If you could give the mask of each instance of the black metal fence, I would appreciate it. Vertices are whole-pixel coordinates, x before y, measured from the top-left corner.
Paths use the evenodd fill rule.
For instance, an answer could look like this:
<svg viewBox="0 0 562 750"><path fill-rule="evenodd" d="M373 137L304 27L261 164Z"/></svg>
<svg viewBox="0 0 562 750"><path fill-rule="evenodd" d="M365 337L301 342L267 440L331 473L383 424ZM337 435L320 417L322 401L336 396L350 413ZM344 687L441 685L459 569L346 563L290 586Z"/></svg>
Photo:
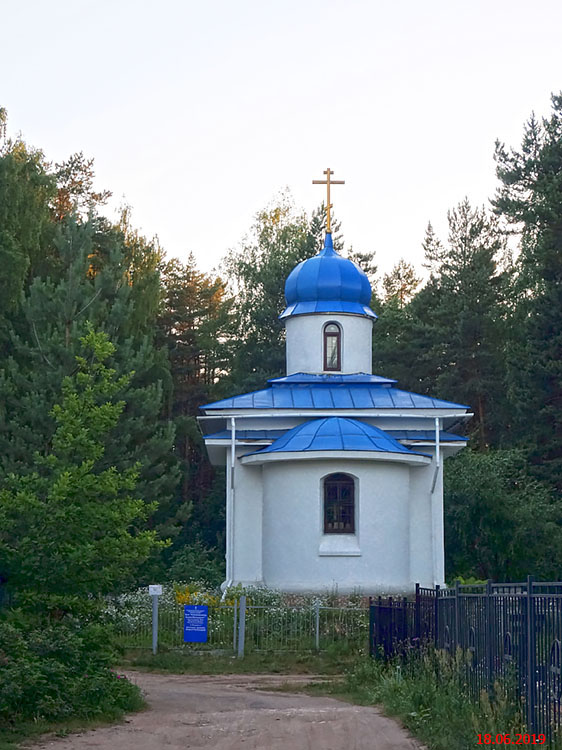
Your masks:
<svg viewBox="0 0 562 750"><path fill-rule="evenodd" d="M513 686L516 699L521 701L528 733L545 734L550 739L562 729L561 705L562 689L562 583L536 582L530 576L525 583L496 584L490 581L482 585L459 585L446 589L426 589L416 585L415 599L400 598L372 599L370 609L370 653L390 656L419 643L428 642L453 654L460 648L464 654L468 689L475 700L483 690L492 693L496 681L503 680Z"/></svg>

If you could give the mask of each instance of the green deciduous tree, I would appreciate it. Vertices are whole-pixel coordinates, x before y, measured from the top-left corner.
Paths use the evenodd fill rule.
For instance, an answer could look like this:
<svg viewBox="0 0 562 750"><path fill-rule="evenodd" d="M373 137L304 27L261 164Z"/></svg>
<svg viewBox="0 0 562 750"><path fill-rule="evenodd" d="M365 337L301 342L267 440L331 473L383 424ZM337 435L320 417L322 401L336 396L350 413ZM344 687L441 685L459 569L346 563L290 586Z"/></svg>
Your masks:
<svg viewBox="0 0 562 750"><path fill-rule="evenodd" d="M562 529L559 511L548 488L529 474L526 456L522 450L493 450L483 453L466 449L455 458L447 460L444 486L446 567L448 579L457 576L504 581L523 580L529 573L543 580L559 580L562 563Z"/></svg>
<svg viewBox="0 0 562 750"><path fill-rule="evenodd" d="M43 264L48 251L53 229L48 202L53 198L56 188L54 177L50 174L42 152L30 148L20 139L12 140L6 138L6 112L0 108L0 269L0 314L16 308L25 282L37 266Z"/></svg>
<svg viewBox="0 0 562 750"><path fill-rule="evenodd" d="M230 385L226 384L230 391L243 391L263 387L267 379L284 373L284 324L277 318L285 307L284 292L285 280L293 268L301 261L316 254L320 249L322 226L320 221L316 220L313 235L309 230L309 223L305 215L295 213L288 199L284 198L280 203L259 213L250 235L243 243L241 248L228 254L224 263L225 276L229 283L229 290L233 297L233 314L230 340L231 354Z"/></svg>
<svg viewBox="0 0 562 750"><path fill-rule="evenodd" d="M321 251L325 224L325 210L322 205L309 220L305 214L296 212L289 197L285 194L272 206L258 213L250 234L239 249L230 251L224 260L224 274L232 300L230 335L231 364L229 376L223 380L224 392L229 393L262 388L268 379L285 373L284 324L278 317L285 307L284 288L287 277L297 264ZM343 241L339 232L339 222L332 221L334 248L343 253Z"/></svg>
<svg viewBox="0 0 562 750"><path fill-rule="evenodd" d="M158 545L153 531L132 531L151 509L142 498L135 497L138 466L121 471L113 466L104 468L108 438L116 426L127 404L116 397L126 388L130 375L119 376L105 363L115 354L115 348L105 334L97 333L90 327L81 340L81 354L76 357L76 372L62 380L62 397L52 410L55 429L47 450L35 454L33 472L7 474L0 492L0 569L9 586L23 602L29 597L49 608L72 608L76 602L110 592L131 581L136 569Z"/></svg>

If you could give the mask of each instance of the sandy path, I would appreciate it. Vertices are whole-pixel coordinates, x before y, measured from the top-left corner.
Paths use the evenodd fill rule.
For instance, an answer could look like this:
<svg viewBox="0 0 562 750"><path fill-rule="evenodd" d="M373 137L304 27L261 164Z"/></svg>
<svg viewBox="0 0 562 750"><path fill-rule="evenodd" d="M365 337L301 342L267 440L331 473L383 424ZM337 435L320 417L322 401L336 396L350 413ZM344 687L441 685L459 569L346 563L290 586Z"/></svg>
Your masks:
<svg viewBox="0 0 562 750"><path fill-rule="evenodd" d="M130 716L124 723L58 739L47 738L37 746L59 750L171 750L181 749L238 750L418 750L420 746L394 721L381 715L376 708L355 706L331 698L267 691L272 687L286 683L311 682L311 676L247 675L196 676L130 672L128 676L141 687L149 703L149 710Z"/></svg>

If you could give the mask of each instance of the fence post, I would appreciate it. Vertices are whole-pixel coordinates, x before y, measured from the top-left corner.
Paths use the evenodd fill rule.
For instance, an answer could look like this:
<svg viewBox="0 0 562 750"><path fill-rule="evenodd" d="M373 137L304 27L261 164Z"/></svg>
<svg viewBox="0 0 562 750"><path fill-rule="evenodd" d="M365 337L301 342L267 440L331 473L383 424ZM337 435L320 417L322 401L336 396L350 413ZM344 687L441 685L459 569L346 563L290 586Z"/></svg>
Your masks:
<svg viewBox="0 0 562 750"><path fill-rule="evenodd" d="M493 632L492 609L492 580L488 579L486 583L486 598L485 602L486 622L485 638L486 660L486 666L488 690L489 694L492 695L493 683L493 653L492 646Z"/></svg>
<svg viewBox="0 0 562 750"><path fill-rule="evenodd" d="M434 629L435 647L438 648L439 630L439 603L440 585L435 585L435 611L434 616L435 622Z"/></svg>
<svg viewBox="0 0 562 750"><path fill-rule="evenodd" d="M238 604L238 600L234 598L233 607L233 651L236 652L237 644L237 626Z"/></svg>
<svg viewBox="0 0 562 750"><path fill-rule="evenodd" d="M460 581L457 579L455 582L455 603L454 607L455 617L455 652L460 646Z"/></svg>
<svg viewBox="0 0 562 750"><path fill-rule="evenodd" d="M527 642L526 687L526 711L527 733L535 733L535 710L536 660L535 625L533 591L533 576L527 576L526 637Z"/></svg>
<svg viewBox="0 0 562 750"><path fill-rule="evenodd" d="M315 647L317 651L320 649L320 602L316 600L315 607Z"/></svg>
<svg viewBox="0 0 562 750"><path fill-rule="evenodd" d="M239 604L240 612L239 617L238 640L238 658L244 658L245 638L246 609L246 596L241 594Z"/></svg>
<svg viewBox="0 0 562 750"><path fill-rule="evenodd" d="M415 620L414 624L415 636L418 640L418 645L421 638L421 605L420 588L420 584L416 582L415 597Z"/></svg>
<svg viewBox="0 0 562 750"><path fill-rule="evenodd" d="M152 598L152 649L153 655L157 655L158 639L158 621L159 595L153 595Z"/></svg>
<svg viewBox="0 0 562 750"><path fill-rule="evenodd" d="M374 643L374 610L373 597L369 595L369 656L373 657L375 652Z"/></svg>

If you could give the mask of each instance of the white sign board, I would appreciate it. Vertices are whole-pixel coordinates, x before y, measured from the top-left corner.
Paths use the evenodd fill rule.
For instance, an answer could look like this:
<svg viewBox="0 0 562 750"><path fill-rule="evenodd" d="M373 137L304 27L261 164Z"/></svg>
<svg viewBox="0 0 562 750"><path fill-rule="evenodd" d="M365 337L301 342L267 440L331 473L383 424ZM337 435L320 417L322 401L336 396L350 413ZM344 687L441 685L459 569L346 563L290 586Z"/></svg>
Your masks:
<svg viewBox="0 0 562 750"><path fill-rule="evenodd" d="M158 596L162 595L162 585L149 585L148 590L149 588L149 595L152 596Z"/></svg>

